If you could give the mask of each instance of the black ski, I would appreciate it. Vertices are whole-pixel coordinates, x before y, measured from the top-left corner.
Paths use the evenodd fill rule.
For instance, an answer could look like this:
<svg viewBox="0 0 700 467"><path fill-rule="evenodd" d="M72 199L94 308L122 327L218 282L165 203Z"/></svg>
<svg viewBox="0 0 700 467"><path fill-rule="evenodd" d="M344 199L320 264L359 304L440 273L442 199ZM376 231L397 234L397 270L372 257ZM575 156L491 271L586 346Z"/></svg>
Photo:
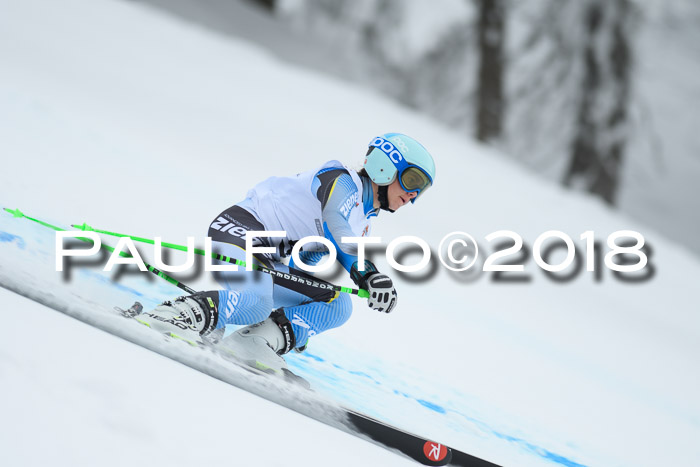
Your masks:
<svg viewBox="0 0 700 467"><path fill-rule="evenodd" d="M451 465L469 467L501 467L496 464L487 461L451 448L444 445L406 432L398 428L386 424L362 414L348 410L347 415L350 422L357 431L368 436L375 441L389 448L395 449L424 465L433 466L440 466Z"/></svg>
<svg viewBox="0 0 700 467"><path fill-rule="evenodd" d="M352 431L368 437L384 447L396 450L424 465L431 466L444 466L451 465L467 467L501 467L495 464L451 448L445 445L407 432L358 412L348 409L343 409L346 417L345 425ZM275 377L259 369L248 365L232 356L205 342L201 342L196 345L203 349L207 348L242 368L254 374L270 377ZM133 318L139 315L143 310L142 305L138 301L127 310L114 306L115 311L127 318ZM310 390L309 382L289 371L281 377L288 383L298 385Z"/></svg>

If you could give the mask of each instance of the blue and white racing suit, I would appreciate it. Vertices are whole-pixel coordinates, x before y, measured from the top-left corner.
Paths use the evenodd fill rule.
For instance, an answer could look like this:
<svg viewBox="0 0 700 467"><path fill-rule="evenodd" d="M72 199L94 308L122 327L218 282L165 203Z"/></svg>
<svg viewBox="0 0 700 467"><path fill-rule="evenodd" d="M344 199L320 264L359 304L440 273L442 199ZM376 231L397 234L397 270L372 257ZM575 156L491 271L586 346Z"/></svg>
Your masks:
<svg viewBox="0 0 700 467"><path fill-rule="evenodd" d="M287 231L284 238L256 237L252 244L276 248L274 253L254 254L255 262L302 279L310 275L284 264L282 259L290 256L294 244L303 238L311 236L323 236L334 244L340 262L348 272L357 260L357 244L340 243L341 237L359 237L369 235L371 218L377 216L377 209L373 208L374 197L371 182L337 161L330 161L319 168L290 177L272 177L258 184L247 193L246 199L223 212L211 223L208 234L213 240L214 251L229 257L246 261L245 237L246 231ZM297 347L304 347L309 337L344 324L353 312L349 295L304 285L303 280L287 280L257 271L247 271L241 266L237 272L217 273L217 281L227 289L219 291L217 329L229 324L244 325L257 323L266 319L273 309L282 308L293 329ZM301 248L300 257L305 264L316 264L329 251L320 243L307 243Z"/></svg>

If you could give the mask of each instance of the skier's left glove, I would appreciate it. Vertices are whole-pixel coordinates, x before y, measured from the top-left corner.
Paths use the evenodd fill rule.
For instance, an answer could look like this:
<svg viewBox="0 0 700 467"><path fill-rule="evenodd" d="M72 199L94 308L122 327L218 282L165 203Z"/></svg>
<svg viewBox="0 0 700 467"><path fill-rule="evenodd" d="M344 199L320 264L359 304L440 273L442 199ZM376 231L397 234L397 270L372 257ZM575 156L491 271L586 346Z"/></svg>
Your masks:
<svg viewBox="0 0 700 467"><path fill-rule="evenodd" d="M381 312L390 313L395 307L397 303L397 294L392 281L389 277L378 272L374 264L369 261L365 261L365 267L363 272L358 271L357 262L353 263L350 273L351 277L356 284L369 292L368 305L371 308Z"/></svg>

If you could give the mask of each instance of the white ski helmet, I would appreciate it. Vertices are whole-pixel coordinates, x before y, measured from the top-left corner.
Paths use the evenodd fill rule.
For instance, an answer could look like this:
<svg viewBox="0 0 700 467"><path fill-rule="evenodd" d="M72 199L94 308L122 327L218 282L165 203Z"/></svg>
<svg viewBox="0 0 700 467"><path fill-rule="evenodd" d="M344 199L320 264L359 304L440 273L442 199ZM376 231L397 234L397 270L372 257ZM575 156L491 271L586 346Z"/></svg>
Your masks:
<svg viewBox="0 0 700 467"><path fill-rule="evenodd" d="M414 139L406 135L398 133L387 133L373 139L369 145L369 149L364 164L364 168L372 181L381 187L389 185L398 177L401 187L407 192L417 192L416 198L411 199L412 204L428 188L432 186L435 175L435 162L424 146Z"/></svg>

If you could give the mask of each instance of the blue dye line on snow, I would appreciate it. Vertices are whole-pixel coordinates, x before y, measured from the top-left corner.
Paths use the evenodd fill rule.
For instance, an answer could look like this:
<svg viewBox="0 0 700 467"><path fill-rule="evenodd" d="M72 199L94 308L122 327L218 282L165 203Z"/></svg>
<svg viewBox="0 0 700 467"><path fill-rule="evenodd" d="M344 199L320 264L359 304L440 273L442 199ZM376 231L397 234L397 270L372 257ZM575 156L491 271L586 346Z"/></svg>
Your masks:
<svg viewBox="0 0 700 467"><path fill-rule="evenodd" d="M563 456L557 454L528 442L523 439L500 433L493 430L488 430L496 436L500 438L517 444L529 451L547 460L569 467L586 467L585 465L573 461Z"/></svg>
<svg viewBox="0 0 700 467"><path fill-rule="evenodd" d="M441 415L445 415L451 412L464 418L478 427L485 432L490 433L496 437L517 445L521 448L546 460L567 467L588 467L584 464L578 463L566 457L533 444L523 439L502 433L492 428L487 424L455 410L446 408L440 405L430 401L416 397L393 388L393 393L399 396L415 401L424 407ZM369 379L379 385L383 384L367 373L362 371L358 371L348 370L337 364L331 363L334 368L353 375ZM323 358L306 351L303 355L319 362L326 362ZM321 374L325 379L330 376Z"/></svg>
<svg viewBox="0 0 700 467"><path fill-rule="evenodd" d="M372 381L377 385L381 385L382 384L370 375L364 372L358 371L348 371L350 374L363 377L368 379Z"/></svg>
<svg viewBox="0 0 700 467"><path fill-rule="evenodd" d="M19 236L8 233L9 232L0 231L0 242L9 243L16 241L17 245L20 249L25 249L26 244L23 238Z"/></svg>
<svg viewBox="0 0 700 467"><path fill-rule="evenodd" d="M372 381L377 385L381 385L381 382L377 380L369 374L365 372L354 370L348 370L337 364L331 363L332 366L337 369L355 376L360 376L364 378L368 379ZM321 362L325 362L325 360L318 356L307 351L302 354L316 361Z"/></svg>
<svg viewBox="0 0 700 467"><path fill-rule="evenodd" d="M306 351L301 355L304 355L310 358L319 362L324 362L326 361L322 358L307 351ZM338 365L337 368L342 369Z"/></svg>
<svg viewBox="0 0 700 467"><path fill-rule="evenodd" d="M143 293L137 290L127 286L118 283L113 281L106 276L83 269L79 271L80 273L98 280L103 283L108 284L122 291L130 293L139 297L143 297L145 295Z"/></svg>
<svg viewBox="0 0 700 467"><path fill-rule="evenodd" d="M419 403L425 407L438 413L444 414L447 413L446 409L438 405L422 399L416 399L418 403Z"/></svg>
<svg viewBox="0 0 700 467"><path fill-rule="evenodd" d="M395 389L393 390L394 394L402 396L408 399L414 400L423 406L431 410L441 414L446 414L448 410L439 405L431 402L424 399L419 399Z"/></svg>

